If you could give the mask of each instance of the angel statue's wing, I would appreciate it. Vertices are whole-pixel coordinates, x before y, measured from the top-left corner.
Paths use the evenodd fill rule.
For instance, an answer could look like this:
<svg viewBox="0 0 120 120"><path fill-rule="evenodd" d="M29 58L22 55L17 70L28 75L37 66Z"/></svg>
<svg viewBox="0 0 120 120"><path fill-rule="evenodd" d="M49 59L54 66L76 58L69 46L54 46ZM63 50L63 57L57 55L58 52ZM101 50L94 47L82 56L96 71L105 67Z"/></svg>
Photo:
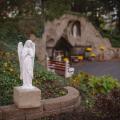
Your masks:
<svg viewBox="0 0 120 120"><path fill-rule="evenodd" d="M33 55L33 67L34 69L34 65L35 53L35 43L33 41L32 43Z"/></svg>
<svg viewBox="0 0 120 120"><path fill-rule="evenodd" d="M24 43L20 42L18 44L18 55L20 67L20 78L22 81L22 57L21 56L23 48L23 44Z"/></svg>
<svg viewBox="0 0 120 120"><path fill-rule="evenodd" d="M33 53L31 54L33 54L32 58L33 68L34 70L34 65L35 53L35 44L36 43L32 42L31 47ZM33 75L32 76L33 78Z"/></svg>

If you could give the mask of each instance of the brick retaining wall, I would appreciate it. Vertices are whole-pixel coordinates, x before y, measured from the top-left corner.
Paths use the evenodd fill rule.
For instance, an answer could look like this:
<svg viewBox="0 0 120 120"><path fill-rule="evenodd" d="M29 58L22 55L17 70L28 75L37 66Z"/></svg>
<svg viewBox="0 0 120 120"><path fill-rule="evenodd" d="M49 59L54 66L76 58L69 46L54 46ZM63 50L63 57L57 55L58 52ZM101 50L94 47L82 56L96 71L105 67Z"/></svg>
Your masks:
<svg viewBox="0 0 120 120"><path fill-rule="evenodd" d="M56 98L49 99L45 99L41 101L42 103L41 107L37 108L25 109L20 109L18 108L14 105L12 105L0 107L0 120L31 120L38 119L45 116L49 116L51 115L58 114L66 112L70 112L76 109L80 104L80 98L79 93L75 88L71 87L64 87L68 90L68 94L64 96Z"/></svg>

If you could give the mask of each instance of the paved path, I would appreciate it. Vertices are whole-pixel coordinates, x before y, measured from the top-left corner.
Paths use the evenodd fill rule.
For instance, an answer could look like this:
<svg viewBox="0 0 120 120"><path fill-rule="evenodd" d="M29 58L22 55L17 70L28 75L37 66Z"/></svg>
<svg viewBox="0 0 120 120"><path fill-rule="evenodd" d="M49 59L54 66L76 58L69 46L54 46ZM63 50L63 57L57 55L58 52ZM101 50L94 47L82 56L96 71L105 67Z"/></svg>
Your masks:
<svg viewBox="0 0 120 120"><path fill-rule="evenodd" d="M106 75L110 75L114 77L115 78L119 79L120 81L120 61L116 60L118 61L112 61L98 62L93 61L95 62L85 62L81 63L72 65L75 67L75 73L79 73L81 71L89 73L95 75L99 76Z"/></svg>

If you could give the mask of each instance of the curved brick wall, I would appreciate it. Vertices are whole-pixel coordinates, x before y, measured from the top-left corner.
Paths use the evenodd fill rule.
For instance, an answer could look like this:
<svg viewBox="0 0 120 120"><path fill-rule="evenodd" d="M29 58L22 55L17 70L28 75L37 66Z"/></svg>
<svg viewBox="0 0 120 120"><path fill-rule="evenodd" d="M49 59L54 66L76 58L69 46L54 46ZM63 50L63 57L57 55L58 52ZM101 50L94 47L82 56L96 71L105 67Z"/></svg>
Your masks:
<svg viewBox="0 0 120 120"><path fill-rule="evenodd" d="M18 108L14 105L12 105L0 107L0 120L31 120L38 119L45 116L49 116L54 114L58 114L66 112L70 112L76 109L80 104L80 99L79 90L78 92L75 88L71 87L64 87L68 90L68 94L64 96L56 98L49 99L45 99L41 101L42 103L41 107L37 108L25 109L20 109Z"/></svg>

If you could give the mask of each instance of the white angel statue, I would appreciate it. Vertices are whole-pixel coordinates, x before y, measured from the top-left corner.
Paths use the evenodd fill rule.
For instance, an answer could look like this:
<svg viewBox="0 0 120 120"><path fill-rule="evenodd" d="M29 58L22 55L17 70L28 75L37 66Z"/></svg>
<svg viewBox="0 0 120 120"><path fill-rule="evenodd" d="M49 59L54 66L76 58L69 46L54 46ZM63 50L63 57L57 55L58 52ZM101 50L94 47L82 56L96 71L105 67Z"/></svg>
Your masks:
<svg viewBox="0 0 120 120"><path fill-rule="evenodd" d="M35 45L31 40L27 40L25 43L24 47L21 41L20 43L19 41L18 46L18 54L20 66L20 79L23 80L23 86L21 87L28 89L29 89L33 88L32 84L33 74L34 63L35 53Z"/></svg>

